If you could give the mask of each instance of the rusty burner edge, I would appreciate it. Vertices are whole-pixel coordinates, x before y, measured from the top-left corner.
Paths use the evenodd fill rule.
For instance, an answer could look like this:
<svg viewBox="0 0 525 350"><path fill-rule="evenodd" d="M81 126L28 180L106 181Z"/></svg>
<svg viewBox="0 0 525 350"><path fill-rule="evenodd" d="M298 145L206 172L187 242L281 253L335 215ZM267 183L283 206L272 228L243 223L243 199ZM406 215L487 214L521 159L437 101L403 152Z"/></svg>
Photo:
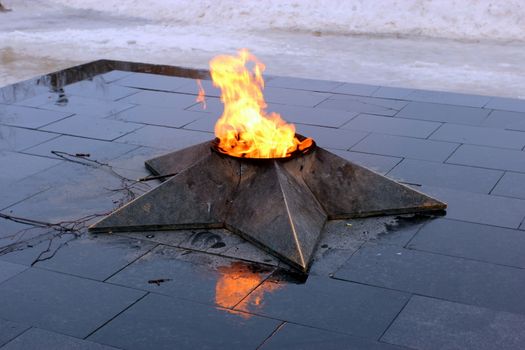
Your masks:
<svg viewBox="0 0 525 350"><path fill-rule="evenodd" d="M317 146L314 140L312 138L312 144L308 147L302 150L297 149L288 156L286 157L259 158L253 157L240 157L229 154L222 150L219 146L220 141L219 138L215 138L215 139L211 141L211 149L218 154L230 157L237 159L240 159L248 161L260 162L276 160L291 160L310 153L315 150ZM308 138L296 132L295 136L299 141L303 141Z"/></svg>

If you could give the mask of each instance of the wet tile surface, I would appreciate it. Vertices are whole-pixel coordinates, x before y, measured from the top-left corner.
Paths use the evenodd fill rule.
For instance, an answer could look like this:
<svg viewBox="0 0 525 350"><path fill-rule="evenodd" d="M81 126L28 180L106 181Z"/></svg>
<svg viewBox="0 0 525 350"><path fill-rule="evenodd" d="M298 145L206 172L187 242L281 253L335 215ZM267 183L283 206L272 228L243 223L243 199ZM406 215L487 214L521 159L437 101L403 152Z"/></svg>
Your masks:
<svg viewBox="0 0 525 350"><path fill-rule="evenodd" d="M525 248L525 237L521 231L504 228L457 221L445 219L439 219L431 222L424 226L410 242L408 248L413 249L446 255L460 257L497 264L525 268L525 258L522 253Z"/></svg>
<svg viewBox="0 0 525 350"><path fill-rule="evenodd" d="M5 350L14 350L37 349L64 349L87 350L116 350L116 348L95 343L64 335L36 328L32 328L25 332L0 349Z"/></svg>
<svg viewBox="0 0 525 350"><path fill-rule="evenodd" d="M423 295L500 310L525 314L525 304L519 291L525 282L525 271L521 269L447 256L389 246L377 246L370 244L356 252L345 265L336 273L334 277L345 280ZM486 280L492 281L489 285Z"/></svg>
<svg viewBox="0 0 525 350"><path fill-rule="evenodd" d="M470 192L476 192L488 194L494 187L504 174L501 171L445 164L434 162L406 159L396 166L393 170L388 173L389 177L411 184L432 186L457 189Z"/></svg>
<svg viewBox="0 0 525 350"><path fill-rule="evenodd" d="M479 125L484 121L490 112L490 110L470 107L431 103L419 102L411 102L396 115L396 117L410 118L424 120L444 122L456 124Z"/></svg>
<svg viewBox="0 0 525 350"><path fill-rule="evenodd" d="M522 347L525 342L525 335L522 330L525 325L525 316L502 312L496 312L489 309L455 303L418 296L413 296L408 304L387 332L381 339L387 342L401 345L416 349L517 349Z"/></svg>
<svg viewBox="0 0 525 350"><path fill-rule="evenodd" d="M198 348L229 349L233 348L246 349L254 349L266 339L281 322L252 315L234 313L213 307L152 294L150 294L127 310L88 338L90 340L127 349L193 349Z"/></svg>
<svg viewBox="0 0 525 350"><path fill-rule="evenodd" d="M458 144L405 137L375 134L371 134L350 149L353 151L398 157L402 157L440 162L446 160L458 146Z"/></svg>
<svg viewBox="0 0 525 350"><path fill-rule="evenodd" d="M213 126L223 109L218 90L205 80L207 109L196 103L197 83L191 79L113 70L92 79L66 85L63 92L37 87L33 97L21 97L0 111L0 212L58 225L40 228L1 219L0 229L0 299L11 301L0 309L0 342L19 336L9 346L27 348L50 343L69 348L98 348L111 345L121 348L260 348L317 348L320 341L325 348L387 349L408 348L521 348L524 285L523 234L525 229L524 152L525 111L522 100L273 76L267 82L268 111L280 112L284 120L295 123L298 132L315 139L318 144L345 158L411 184L450 204L445 218L420 215L331 221L325 225L308 280L299 279L275 258L227 230L185 230L174 232L144 232L94 236L86 234L86 226L111 210L159 184L158 180L138 183L134 180L149 175L144 160L213 138ZM61 220L76 220L72 231L64 232ZM231 308L247 310L253 314L232 312Z"/></svg>
<svg viewBox="0 0 525 350"><path fill-rule="evenodd" d="M0 284L0 299L11 301L3 305L0 311L0 317L21 323L81 338L85 337L144 295L143 292L48 271L31 268L6 282Z"/></svg>
<svg viewBox="0 0 525 350"><path fill-rule="evenodd" d="M0 319L0 348L7 343L28 329L30 327L20 324Z"/></svg>
<svg viewBox="0 0 525 350"><path fill-rule="evenodd" d="M271 338L267 340L261 348L266 350L273 349L322 349L333 350L337 349L358 350L362 349L379 350L400 350L404 348L394 345L367 340L362 338L354 337L338 333L333 333L294 324L287 323L280 328Z"/></svg>
<svg viewBox="0 0 525 350"><path fill-rule="evenodd" d="M236 309L274 318L288 320L295 323L323 329L329 329L349 334L372 338L379 337L402 308L408 299L408 294L359 284L312 276L304 283L282 283L283 276L276 275L263 283L254 293L260 293L265 296L258 302L257 298L247 297Z"/></svg>
<svg viewBox="0 0 525 350"><path fill-rule="evenodd" d="M65 118L70 116L75 112L67 111L51 111L43 109L20 106L12 106L0 105L0 124L9 126L13 126L29 128L38 128L48 124Z"/></svg>

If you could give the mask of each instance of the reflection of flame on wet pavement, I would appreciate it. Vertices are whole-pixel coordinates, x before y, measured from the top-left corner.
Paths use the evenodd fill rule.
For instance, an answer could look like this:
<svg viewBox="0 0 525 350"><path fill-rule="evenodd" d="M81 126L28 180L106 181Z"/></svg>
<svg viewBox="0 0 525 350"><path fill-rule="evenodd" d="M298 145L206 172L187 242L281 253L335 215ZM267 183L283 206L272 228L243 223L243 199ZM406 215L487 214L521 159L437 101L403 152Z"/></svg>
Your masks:
<svg viewBox="0 0 525 350"><path fill-rule="evenodd" d="M219 267L220 276L217 281L216 286L216 290L215 301L217 305L226 308L231 308L235 306L240 302L247 303L257 308L261 306L263 301L264 295L279 288L279 285L274 283L262 283L268 274L260 271L255 271L246 264L239 262L235 262L228 266ZM249 314L239 313L249 318Z"/></svg>

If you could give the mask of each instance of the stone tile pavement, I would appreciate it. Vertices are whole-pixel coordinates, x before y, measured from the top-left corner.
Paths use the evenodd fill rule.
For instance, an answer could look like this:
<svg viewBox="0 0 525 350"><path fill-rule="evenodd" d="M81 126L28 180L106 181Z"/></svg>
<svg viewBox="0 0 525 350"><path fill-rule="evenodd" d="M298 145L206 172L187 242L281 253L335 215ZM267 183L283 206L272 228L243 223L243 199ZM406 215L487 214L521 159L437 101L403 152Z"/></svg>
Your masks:
<svg viewBox="0 0 525 350"><path fill-rule="evenodd" d="M413 216L328 222L309 276L297 275L273 257L226 230L195 230L94 235L86 233L86 227L110 211L155 186L158 181L136 182L147 174L143 160L213 138L213 125L222 110L217 91L207 80L202 83L209 92L206 111L195 101L197 89L193 78L152 74L148 67L148 73L114 70L51 91L40 86L24 96L9 86L0 93L0 335L0 349L184 349L189 348L296 349L525 349L525 219L525 101L502 98L285 77L269 77L266 91L270 109L297 125L297 130L338 155L447 201L450 206L445 217Z"/></svg>

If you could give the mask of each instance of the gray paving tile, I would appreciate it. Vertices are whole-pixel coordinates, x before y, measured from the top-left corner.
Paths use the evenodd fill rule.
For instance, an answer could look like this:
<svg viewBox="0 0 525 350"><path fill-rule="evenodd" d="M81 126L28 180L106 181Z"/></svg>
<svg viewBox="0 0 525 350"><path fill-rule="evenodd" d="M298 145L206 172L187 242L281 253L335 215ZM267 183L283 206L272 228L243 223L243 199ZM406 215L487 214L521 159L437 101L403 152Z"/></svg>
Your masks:
<svg viewBox="0 0 525 350"><path fill-rule="evenodd" d="M471 107L421 102L411 102L395 116L399 117L444 122L457 124L480 125L486 118L491 110Z"/></svg>
<svg viewBox="0 0 525 350"><path fill-rule="evenodd" d="M39 269L31 268L0 285L0 296L2 300L9 300L0 310L0 317L41 328L81 338L85 337L113 317L128 307L145 294L143 292L90 280Z"/></svg>
<svg viewBox="0 0 525 350"><path fill-rule="evenodd" d="M116 350L117 348L103 345L49 331L36 328L31 328L0 349L5 350L16 350L37 349L46 350L44 349L63 350L68 350L72 349L77 350Z"/></svg>
<svg viewBox="0 0 525 350"><path fill-rule="evenodd" d="M284 120L288 122L305 124L319 126L333 127L337 128L343 125L354 117L359 113L325 109L283 105L277 104L269 104L267 110L269 112L274 112L279 113Z"/></svg>
<svg viewBox="0 0 525 350"><path fill-rule="evenodd" d="M101 99L78 96L69 96L67 101L59 104L55 103L50 103L40 106L43 109L62 112L69 115L73 113L87 115L101 118L107 116L118 113L126 109L133 107L133 104L121 101L110 101Z"/></svg>
<svg viewBox="0 0 525 350"><path fill-rule="evenodd" d="M343 126L343 129L361 130L391 135L406 136L421 138L426 138L442 125L441 123L422 121L388 117L379 116L364 114L360 114Z"/></svg>
<svg viewBox="0 0 525 350"><path fill-rule="evenodd" d="M502 130L491 128L473 126L455 125L446 123L430 137L430 139L468 144L481 145L496 147L522 149L525 145L525 132Z"/></svg>
<svg viewBox="0 0 525 350"><path fill-rule="evenodd" d="M268 87L264 89L264 97L266 102L271 103L276 103L295 106L313 107L326 99L332 95L328 93L289 89L273 87Z"/></svg>
<svg viewBox="0 0 525 350"><path fill-rule="evenodd" d="M33 183L25 179L13 182L11 181L0 181L0 193L3 193L0 197L0 210L3 210L19 202L51 188L51 184Z"/></svg>
<svg viewBox="0 0 525 350"><path fill-rule="evenodd" d="M462 106L476 107L480 108L484 106L488 103L491 98L490 96L484 96L450 92L439 91L419 90L415 90L407 95L405 99L413 101L434 103L455 105Z"/></svg>
<svg viewBox="0 0 525 350"><path fill-rule="evenodd" d="M520 112L525 112L525 100L521 99L508 98L500 97L494 97L486 104L485 108L500 110Z"/></svg>
<svg viewBox="0 0 525 350"><path fill-rule="evenodd" d="M398 113L407 103L406 101L391 100L385 99L366 97L362 97L343 95L333 95L331 98L315 106L319 108L341 110L362 113L375 114L377 115L392 116Z"/></svg>
<svg viewBox="0 0 525 350"><path fill-rule="evenodd" d="M51 151L63 152L75 155L76 154L88 154L91 155L86 158L103 162L117 157L137 148L137 146L99 140L63 135L49 141L47 141L36 146L25 149L23 153L38 155L60 159L62 159L56 155Z"/></svg>
<svg viewBox="0 0 525 350"><path fill-rule="evenodd" d="M234 313L208 306L157 295L150 294L103 327L87 339L122 348L133 350L138 349L230 349L234 348L245 349L254 349L268 337L280 322L256 316Z"/></svg>
<svg viewBox="0 0 525 350"><path fill-rule="evenodd" d="M205 114L204 116L184 126L184 129L197 131L201 131L210 133L214 133L215 125L217 121L217 118L211 115L207 115ZM195 112L193 113L197 113L199 112Z"/></svg>
<svg viewBox="0 0 525 350"><path fill-rule="evenodd" d="M305 284L290 283L286 281L287 277L276 275L259 286L252 295L243 300L236 309L243 310L261 315L319 328L371 338L376 338L380 336L404 305L408 298L407 294L379 288L314 276L310 276Z"/></svg>
<svg viewBox="0 0 525 350"><path fill-rule="evenodd" d="M296 132L305 136L313 138L318 146L322 147L345 150L348 149L366 137L368 133L363 131L349 130L319 127L301 124L296 124Z"/></svg>
<svg viewBox="0 0 525 350"><path fill-rule="evenodd" d="M27 266L22 265L3 261L0 261L0 283L2 283L6 281L27 269Z"/></svg>
<svg viewBox="0 0 525 350"><path fill-rule="evenodd" d="M202 142L213 139L214 135L211 133L186 130L154 126L149 126L149 125L122 137L117 141L120 143L124 143L157 148L164 149L175 150L184 148Z"/></svg>
<svg viewBox="0 0 525 350"><path fill-rule="evenodd" d="M29 107L10 105L0 105L0 124L14 126L30 128L38 128L50 123L57 121L72 115L74 112L66 111L51 111L43 109Z"/></svg>
<svg viewBox="0 0 525 350"><path fill-rule="evenodd" d="M190 110L188 111L203 112L210 113L213 117L217 119L222 115L224 108L222 102L217 98L212 97L208 97L207 99L206 97L206 108L201 104L203 103L197 103L195 104L191 107L186 110Z"/></svg>
<svg viewBox="0 0 525 350"><path fill-rule="evenodd" d="M162 107L173 108L175 113L176 109L180 110L185 109L197 103L196 100L196 96L192 95L166 92L152 91L142 91L138 93L124 98L118 101L122 103L127 103L157 107Z"/></svg>
<svg viewBox="0 0 525 350"><path fill-rule="evenodd" d="M507 127L508 130L511 130L525 132L525 120L514 124L512 124Z"/></svg>
<svg viewBox="0 0 525 350"><path fill-rule="evenodd" d="M329 151L337 155L350 161L368 168L373 170L383 175L387 173L397 165L402 159L402 158L393 157L371 154L355 152L338 150L334 149Z"/></svg>
<svg viewBox="0 0 525 350"><path fill-rule="evenodd" d="M173 108L167 108L139 105L107 118L128 122L152 125L174 127L178 128L190 123L200 118L209 117L208 113L180 110L173 110Z"/></svg>
<svg viewBox="0 0 525 350"><path fill-rule="evenodd" d="M502 171L493 170L447 164L409 159L405 159L389 172L388 176L403 182L420 185L428 185L432 186L457 189L469 192L489 193L503 175Z"/></svg>
<svg viewBox="0 0 525 350"><path fill-rule="evenodd" d="M334 349L360 350L365 349L374 350L403 349L397 346L342 334L329 332L314 328L306 327L290 323L286 323L273 335L264 343L261 349L297 349L308 350L325 349L327 350Z"/></svg>
<svg viewBox="0 0 525 350"><path fill-rule="evenodd" d="M377 245L367 244L352 256L347 262L334 276L339 279L392 289L459 302L491 308L497 310L525 313L525 303L520 292L525 283L525 270L517 268L497 265L465 259L406 249L388 245Z"/></svg>
<svg viewBox="0 0 525 350"><path fill-rule="evenodd" d="M517 228L522 220L525 216L525 201L518 199L461 191L456 189L447 189L428 186L424 186L417 188L425 193L432 195L448 204L447 211L447 218L471 222L491 225L512 228Z"/></svg>
<svg viewBox="0 0 525 350"><path fill-rule="evenodd" d="M117 70L113 70L106 73L102 74L98 76L102 79L107 83L109 83L114 82L123 78L130 75L134 74L134 73L127 71Z"/></svg>
<svg viewBox="0 0 525 350"><path fill-rule="evenodd" d="M380 87L375 85L364 84L352 83L345 83L338 86L334 89L330 91L340 94L344 94L364 96L370 96L374 94Z"/></svg>
<svg viewBox="0 0 525 350"><path fill-rule="evenodd" d="M39 228L35 228L34 226L23 224L17 222L2 218L0 218L0 248L15 244L23 240L30 239L38 235L42 234L43 229Z"/></svg>
<svg viewBox="0 0 525 350"><path fill-rule="evenodd" d="M525 120L525 113L493 110L487 118L482 124L482 126L506 129L509 128L511 129L517 125L521 125Z"/></svg>
<svg viewBox="0 0 525 350"><path fill-rule="evenodd" d="M34 186L50 186L51 188L14 205L9 207L9 213L16 216L49 222L60 222L66 220L76 220L85 216L96 214L103 215L117 206L121 202L128 200L129 193L125 190L119 191L123 185L121 179L113 175L104 168L94 168L74 163L64 163L58 166L36 174L12 185L15 188L19 188L30 182Z"/></svg>
<svg viewBox="0 0 525 350"><path fill-rule="evenodd" d="M39 262L35 266L55 271L87 278L103 281L132 262L137 259L155 246L153 242L110 235L88 235L72 241L57 251L54 256L50 259Z"/></svg>
<svg viewBox="0 0 525 350"><path fill-rule="evenodd" d="M525 230L525 219L520 226L519 229L521 230Z"/></svg>
<svg viewBox="0 0 525 350"><path fill-rule="evenodd" d="M462 145L457 150L447 161L447 163L489 168L521 172L525 172L525 152L517 150L494 148L484 146L466 145Z"/></svg>
<svg viewBox="0 0 525 350"><path fill-rule="evenodd" d="M525 235L520 231L491 226L444 219L438 219L430 222L421 229L411 241L408 247L412 249L478 260L492 263L525 268L525 258L522 253L525 247Z"/></svg>
<svg viewBox="0 0 525 350"><path fill-rule="evenodd" d="M484 308L417 296L413 296L408 304L382 338L383 341L422 350L441 349L470 349L474 350L505 349L518 349L523 347L525 343L525 334L522 330L525 325L525 316L504 312L499 312Z"/></svg>
<svg viewBox="0 0 525 350"><path fill-rule="evenodd" d="M147 147L138 147L131 151L111 160L109 163L118 173L128 178L135 179L147 176L152 174L145 168L144 162L149 159L168 153L165 150ZM154 186L156 182L147 182L150 186Z"/></svg>
<svg viewBox="0 0 525 350"><path fill-rule="evenodd" d="M272 272L273 268L266 267L223 257L200 253L167 246L159 246L149 253L110 278L108 282L115 284L148 291L184 299L213 304L226 308L232 308L251 292ZM174 236L178 232L172 232Z"/></svg>
<svg viewBox="0 0 525 350"><path fill-rule="evenodd" d="M411 94L415 90L407 88L380 86L372 95L373 97L386 98L406 100L407 99L406 97Z"/></svg>
<svg viewBox="0 0 525 350"><path fill-rule="evenodd" d="M132 73L132 74L118 80L115 84L123 86L136 88L156 90L163 91L173 91L178 88L188 83L192 79L170 76L160 75L156 74L142 73Z"/></svg>
<svg viewBox="0 0 525 350"><path fill-rule="evenodd" d="M0 152L0 162L2 165L2 170L0 173L0 182L6 183L9 182L13 182L34 174L54 166L61 163L57 160L42 157L7 151Z"/></svg>
<svg viewBox="0 0 525 350"><path fill-rule="evenodd" d="M69 96L71 95L87 97L114 101L141 91L139 90L121 86L114 84L108 84L104 78L98 76L90 80L84 80L65 86L64 89L65 94Z"/></svg>
<svg viewBox="0 0 525 350"><path fill-rule="evenodd" d="M201 80L201 85L204 90L205 97L221 97L221 90L213 85L212 81L208 80ZM190 80L180 87L174 90L176 92L185 93L187 94L198 95L199 91L199 86L196 80Z"/></svg>
<svg viewBox="0 0 525 350"><path fill-rule="evenodd" d="M424 140L415 138L375 134L371 134L350 149L353 151L398 157L402 157L425 160L442 162L448 158L458 146L458 144L453 143L429 140Z"/></svg>
<svg viewBox="0 0 525 350"><path fill-rule="evenodd" d="M495 195L511 197L525 199L525 174L507 172L501 179L496 186L492 191L491 194Z"/></svg>
<svg viewBox="0 0 525 350"><path fill-rule="evenodd" d="M9 151L19 151L24 149L55 138L60 136L55 134L40 131L0 125L0 151L8 150Z"/></svg>
<svg viewBox="0 0 525 350"><path fill-rule="evenodd" d="M304 90L324 92L329 92L342 85L343 83L332 81L300 78L290 77L277 77L268 81L266 84L267 87L276 87L292 89Z"/></svg>
<svg viewBox="0 0 525 350"><path fill-rule="evenodd" d="M34 107L34 108L42 106L46 104L53 103L62 103L66 102L69 96L61 89L55 91L46 91L30 97L24 99L18 100L12 104L15 105L27 107Z"/></svg>
<svg viewBox="0 0 525 350"><path fill-rule="evenodd" d="M0 349L4 349L3 345L10 341L28 329L30 327L5 320L0 319Z"/></svg>
<svg viewBox="0 0 525 350"><path fill-rule="evenodd" d="M78 114L71 117L49 124L41 130L76 136L91 138L101 140L111 141L120 137L141 127L142 126L132 123L127 123L115 120L106 119Z"/></svg>

